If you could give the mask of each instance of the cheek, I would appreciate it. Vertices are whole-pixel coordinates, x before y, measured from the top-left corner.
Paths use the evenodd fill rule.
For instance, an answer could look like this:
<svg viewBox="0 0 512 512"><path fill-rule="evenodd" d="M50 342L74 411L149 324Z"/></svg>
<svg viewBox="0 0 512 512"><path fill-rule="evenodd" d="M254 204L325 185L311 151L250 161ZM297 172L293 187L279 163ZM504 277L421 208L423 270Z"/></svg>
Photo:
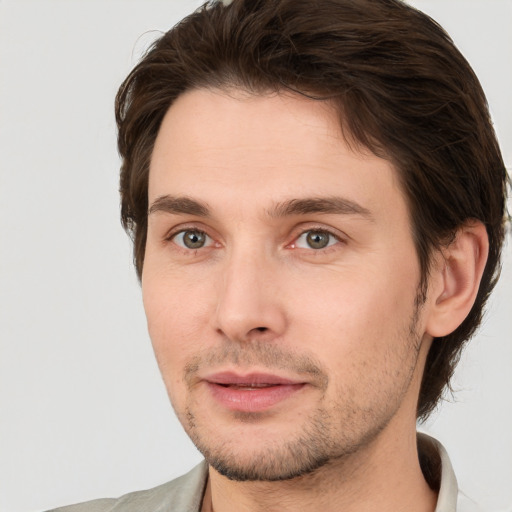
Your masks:
<svg viewBox="0 0 512 512"><path fill-rule="evenodd" d="M170 400L181 421L186 420L182 416L185 409L187 393L187 387L184 377L184 368L198 351L198 344L201 339L200 324L194 312L194 308L197 308L197 301L189 300L187 293L176 293L176 286L169 286L164 278L154 279L148 275L143 278L143 297L149 333L158 366Z"/></svg>
<svg viewBox="0 0 512 512"><path fill-rule="evenodd" d="M199 300L198 289L191 289L181 285L178 280L171 281L164 276L154 275L148 273L143 276L143 298L149 333L157 361L165 381L171 378L181 378L183 366L196 354L204 339L204 330L208 317L205 313L204 301Z"/></svg>
<svg viewBox="0 0 512 512"><path fill-rule="evenodd" d="M382 272L372 272L344 274L342 278L334 275L319 286L317 293L303 294L295 293L294 316L303 333L300 337L305 344L309 344L319 356L323 358L328 365L347 370L359 361L363 364L368 361L387 357L387 353L407 341L414 308L417 277L414 269L408 274L405 268L406 281L397 276L389 276Z"/></svg>
<svg viewBox="0 0 512 512"><path fill-rule="evenodd" d="M359 286L348 286L346 293L340 283L336 290L323 289L324 298L320 308L315 300L302 309L303 329L302 342L312 348L316 356L323 364L329 376L329 384L326 403L357 415L366 411L384 411L389 406L393 406L406 390L414 371L417 356L416 345L411 339L410 330L416 292L415 286L401 292L389 281L384 280L369 287L360 282Z"/></svg>

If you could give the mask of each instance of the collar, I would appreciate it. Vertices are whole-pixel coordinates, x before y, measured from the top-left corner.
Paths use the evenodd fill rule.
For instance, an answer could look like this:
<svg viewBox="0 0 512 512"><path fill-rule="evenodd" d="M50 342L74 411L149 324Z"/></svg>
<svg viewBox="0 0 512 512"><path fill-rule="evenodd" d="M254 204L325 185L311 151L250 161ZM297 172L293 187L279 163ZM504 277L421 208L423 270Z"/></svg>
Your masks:
<svg viewBox="0 0 512 512"><path fill-rule="evenodd" d="M420 453L420 457L424 457L428 458L427 452L436 454L439 461L427 461L439 467L439 474L437 478L439 483L439 489L437 505L434 512L456 512L457 508L458 486L457 480L449 457L443 445L438 441L432 437L424 433L418 433L418 448Z"/></svg>

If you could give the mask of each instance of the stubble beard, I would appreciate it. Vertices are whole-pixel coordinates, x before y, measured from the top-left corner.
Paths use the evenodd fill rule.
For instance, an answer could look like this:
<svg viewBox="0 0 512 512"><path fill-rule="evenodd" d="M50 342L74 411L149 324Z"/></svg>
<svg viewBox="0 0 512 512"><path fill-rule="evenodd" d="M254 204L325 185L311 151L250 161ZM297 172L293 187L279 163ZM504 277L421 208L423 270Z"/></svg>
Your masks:
<svg viewBox="0 0 512 512"><path fill-rule="evenodd" d="M409 356L403 360L405 370L402 374L402 387L391 389L387 396L381 396L379 402L365 408L352 398L351 389L338 389L337 396L342 398L329 410L319 406L302 422L300 432L288 436L286 440L278 437L273 438L269 429L269 439L259 447L253 448L250 455L245 454L243 448L228 439L212 439L217 436L205 424L208 420L197 415L194 408L189 405L180 418L187 433L208 464L223 476L236 481L284 481L313 474L322 468L333 464L340 466L353 454L368 446L391 421L408 389L416 368L421 340L416 330L418 315L421 305L417 303L406 333L407 343L411 345ZM272 344L258 343L242 349L239 344L233 343L205 358L198 358L188 366L188 372L191 376L202 362L229 361L248 365L257 362L274 369L285 368L308 368L325 390L328 383L327 374L317 362L308 358L295 359ZM235 413L234 418L241 426L245 423L257 423L260 419L257 413ZM380 381L369 381L369 388L379 387Z"/></svg>
<svg viewBox="0 0 512 512"><path fill-rule="evenodd" d="M254 455L248 459L241 456L240 450L226 443L221 443L213 445L194 426L194 417L189 412L189 426L188 433L195 445L203 455L210 466L214 468L217 472L231 480L240 481L279 481L288 480L311 473L328 463L331 457L329 453L332 450L326 449L326 441L330 437L320 411L315 418L311 419L302 433L294 439L283 443L280 439L256 449Z"/></svg>

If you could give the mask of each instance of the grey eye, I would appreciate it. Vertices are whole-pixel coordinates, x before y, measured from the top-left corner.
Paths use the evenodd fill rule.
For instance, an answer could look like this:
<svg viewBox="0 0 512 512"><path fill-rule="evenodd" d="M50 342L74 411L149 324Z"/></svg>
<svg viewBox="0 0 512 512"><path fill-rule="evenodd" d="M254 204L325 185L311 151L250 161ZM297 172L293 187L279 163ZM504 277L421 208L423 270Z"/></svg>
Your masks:
<svg viewBox="0 0 512 512"><path fill-rule="evenodd" d="M307 243L311 248L316 249L321 249L325 247L329 244L330 238L330 234L325 232L315 231L311 231L307 233L306 239Z"/></svg>
<svg viewBox="0 0 512 512"><path fill-rule="evenodd" d="M301 234L297 239L294 245L299 248L312 249L318 250L323 249L329 246L334 244L338 241L336 237L332 234L327 231L319 230L310 230Z"/></svg>
<svg viewBox="0 0 512 512"><path fill-rule="evenodd" d="M203 247L207 245L209 237L203 232L198 230L188 230L178 233L175 237L175 243L180 246L184 248L191 249L198 249Z"/></svg>

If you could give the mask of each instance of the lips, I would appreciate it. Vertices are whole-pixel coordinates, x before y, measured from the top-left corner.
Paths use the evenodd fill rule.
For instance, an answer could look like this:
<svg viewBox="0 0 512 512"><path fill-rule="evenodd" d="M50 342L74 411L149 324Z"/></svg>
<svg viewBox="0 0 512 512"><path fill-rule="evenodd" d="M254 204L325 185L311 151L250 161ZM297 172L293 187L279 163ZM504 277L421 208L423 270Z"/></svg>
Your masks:
<svg viewBox="0 0 512 512"><path fill-rule="evenodd" d="M232 411L249 412L259 412L267 410L292 397L304 387L306 383L292 380L271 374L262 373L240 374L229 372L223 372L207 376L204 381L213 397L218 404Z"/></svg>
<svg viewBox="0 0 512 512"><path fill-rule="evenodd" d="M214 374L205 378L205 380L216 384L228 386L241 386L258 387L282 385L298 384L298 382L271 374L259 373L252 373L245 375L241 375L231 372L223 372Z"/></svg>

